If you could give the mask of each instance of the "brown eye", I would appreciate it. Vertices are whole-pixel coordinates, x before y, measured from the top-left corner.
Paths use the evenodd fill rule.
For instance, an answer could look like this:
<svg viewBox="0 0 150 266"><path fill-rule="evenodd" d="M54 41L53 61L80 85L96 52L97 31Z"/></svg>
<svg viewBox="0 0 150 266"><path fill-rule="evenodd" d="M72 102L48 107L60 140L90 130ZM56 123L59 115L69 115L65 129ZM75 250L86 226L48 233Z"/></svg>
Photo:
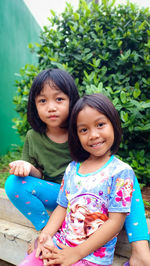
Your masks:
<svg viewBox="0 0 150 266"><path fill-rule="evenodd" d="M41 103L45 103L47 101L44 99L40 99L39 102Z"/></svg>
<svg viewBox="0 0 150 266"><path fill-rule="evenodd" d="M97 127L100 128L105 124L103 123L98 123Z"/></svg>
<svg viewBox="0 0 150 266"><path fill-rule="evenodd" d="M56 100L59 102L63 101L63 98L62 97L58 97Z"/></svg>
<svg viewBox="0 0 150 266"><path fill-rule="evenodd" d="M82 133L84 133L88 130L86 128L82 128L80 131Z"/></svg>

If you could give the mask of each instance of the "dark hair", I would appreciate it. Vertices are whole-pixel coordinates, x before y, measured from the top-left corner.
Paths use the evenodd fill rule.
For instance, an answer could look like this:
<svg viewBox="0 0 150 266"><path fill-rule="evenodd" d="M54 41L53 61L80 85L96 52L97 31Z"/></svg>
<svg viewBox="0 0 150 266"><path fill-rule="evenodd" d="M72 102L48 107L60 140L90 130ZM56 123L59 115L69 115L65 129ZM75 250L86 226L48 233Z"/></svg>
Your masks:
<svg viewBox="0 0 150 266"><path fill-rule="evenodd" d="M83 148L78 137L77 132L77 118L80 111L84 109L85 106L89 106L89 107L93 108L102 113L109 119L112 124L114 131L114 142L111 148L111 154L115 154L118 151L121 140L122 132L121 126L121 122L117 111L111 101L105 96L97 93L98 94L87 95L82 98L78 100L73 109L72 112L70 120L69 133L69 146L71 155L73 160L80 162L84 161L88 158L90 154L86 151Z"/></svg>
<svg viewBox="0 0 150 266"><path fill-rule="evenodd" d="M30 91L29 95L27 111L27 117L28 121L33 129L36 131L40 133L45 133L46 129L46 125L40 118L38 114L35 102L35 98L39 95L45 84L46 83L50 83L50 85L55 86L58 88L65 94L69 97L69 116L66 122L66 127L68 127L71 112L74 105L79 98L79 96L77 88L75 84L74 80L70 74L63 70L59 69L46 69L39 73L33 81Z"/></svg>

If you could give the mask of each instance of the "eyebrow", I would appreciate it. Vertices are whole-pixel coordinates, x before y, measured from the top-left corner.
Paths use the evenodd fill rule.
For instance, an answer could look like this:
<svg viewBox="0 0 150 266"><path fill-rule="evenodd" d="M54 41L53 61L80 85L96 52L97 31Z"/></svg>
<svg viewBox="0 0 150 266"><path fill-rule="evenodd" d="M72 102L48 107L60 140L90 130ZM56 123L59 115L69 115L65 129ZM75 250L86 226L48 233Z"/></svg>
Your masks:
<svg viewBox="0 0 150 266"><path fill-rule="evenodd" d="M62 94L60 93L65 94L64 92L60 90L56 90L55 95ZM36 97L41 97L46 95L43 93L38 94Z"/></svg>
<svg viewBox="0 0 150 266"><path fill-rule="evenodd" d="M97 122L101 120L106 119L104 120L108 119L107 116L103 115L100 117L99 117L94 121ZM86 127L86 124L83 123L85 122L81 123L78 125L77 124L77 128L82 127Z"/></svg>

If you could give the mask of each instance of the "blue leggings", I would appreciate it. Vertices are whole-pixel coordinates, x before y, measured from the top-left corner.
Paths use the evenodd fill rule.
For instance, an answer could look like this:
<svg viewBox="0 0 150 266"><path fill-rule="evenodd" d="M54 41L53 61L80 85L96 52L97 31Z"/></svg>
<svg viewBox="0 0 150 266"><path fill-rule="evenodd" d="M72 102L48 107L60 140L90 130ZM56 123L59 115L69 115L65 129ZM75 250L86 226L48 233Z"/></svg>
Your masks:
<svg viewBox="0 0 150 266"><path fill-rule="evenodd" d="M33 177L29 176L23 178L12 175L6 180L5 186L5 190L10 200L15 206L26 218L30 220L33 225L35 226L36 230L41 230L47 223L49 219L49 214L48 216L47 210L53 210L57 206L56 199L61 185ZM144 206L140 189L137 179L136 178L135 182L130 215L127 216L125 223L125 227L128 237L129 242L141 240L149 240L148 229L145 214Z"/></svg>

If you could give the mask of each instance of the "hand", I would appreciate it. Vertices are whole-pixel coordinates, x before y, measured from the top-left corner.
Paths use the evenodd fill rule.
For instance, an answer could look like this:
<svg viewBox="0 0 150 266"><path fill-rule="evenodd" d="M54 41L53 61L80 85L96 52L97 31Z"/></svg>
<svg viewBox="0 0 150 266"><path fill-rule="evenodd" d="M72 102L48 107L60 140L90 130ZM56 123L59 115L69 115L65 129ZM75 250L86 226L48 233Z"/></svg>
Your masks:
<svg viewBox="0 0 150 266"><path fill-rule="evenodd" d="M78 249L75 247L69 247L58 242L57 245L62 249L58 249L57 247L52 248L54 249L49 249L49 247L45 244L46 249L50 251L49 253L41 254L43 255L39 257L42 259L43 259L44 265L44 266L51 265L60 264L62 266L69 266L75 263L80 260Z"/></svg>
<svg viewBox="0 0 150 266"><path fill-rule="evenodd" d="M9 164L10 169L9 173L10 171L10 174L13 174L17 176L25 177L29 175L31 171L32 165L28 162L21 160L16 160L18 161L14 161Z"/></svg>
<svg viewBox="0 0 150 266"><path fill-rule="evenodd" d="M38 257L42 254L43 255L48 253L46 252L51 252L49 251L55 247L52 239L50 235L49 234L42 231L38 239L38 245L36 251L36 257ZM46 248L48 246L48 249ZM46 245L46 247L44 246Z"/></svg>

